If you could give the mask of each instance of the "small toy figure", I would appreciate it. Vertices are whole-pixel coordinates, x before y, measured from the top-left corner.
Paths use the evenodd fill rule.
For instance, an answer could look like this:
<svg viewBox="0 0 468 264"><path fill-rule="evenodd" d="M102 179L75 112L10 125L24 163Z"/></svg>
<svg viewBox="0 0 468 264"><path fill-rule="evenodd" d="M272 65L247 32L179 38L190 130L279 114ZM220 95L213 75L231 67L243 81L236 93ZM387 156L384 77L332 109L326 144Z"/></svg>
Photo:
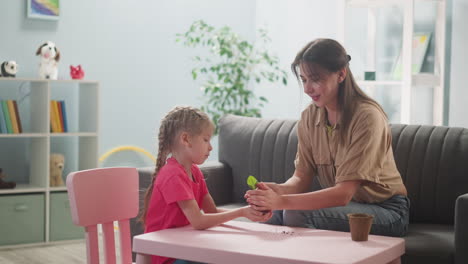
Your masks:
<svg viewBox="0 0 468 264"><path fill-rule="evenodd" d="M83 79L84 75L84 71L82 69L81 65L79 65L76 67L75 67L72 65L70 65L70 74L72 79Z"/></svg>
<svg viewBox="0 0 468 264"><path fill-rule="evenodd" d="M18 66L16 62L14 61L5 61L1 64L0 69L0 77L15 77L18 70Z"/></svg>
<svg viewBox="0 0 468 264"><path fill-rule="evenodd" d="M6 176L3 172L2 168L0 168L0 189L12 189L16 187L16 183L14 182L7 182L3 180L4 176L5 178Z"/></svg>
<svg viewBox="0 0 468 264"><path fill-rule="evenodd" d="M36 55L42 57L39 66L39 78L44 79L50 79L57 80L58 76L58 69L57 64L60 59L60 53L59 51L53 42L48 41L41 45L36 52Z"/></svg>

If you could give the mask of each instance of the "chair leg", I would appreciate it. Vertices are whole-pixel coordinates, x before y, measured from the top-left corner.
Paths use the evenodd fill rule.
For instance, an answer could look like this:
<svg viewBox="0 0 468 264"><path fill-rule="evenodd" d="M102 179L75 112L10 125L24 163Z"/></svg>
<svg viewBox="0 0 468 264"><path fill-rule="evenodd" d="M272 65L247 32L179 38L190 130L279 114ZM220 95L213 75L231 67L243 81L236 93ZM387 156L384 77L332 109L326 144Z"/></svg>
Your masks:
<svg viewBox="0 0 468 264"><path fill-rule="evenodd" d="M119 226L120 244L121 263L126 264L130 264L132 263L132 259L130 237L130 221L128 219L124 220L118 221Z"/></svg>
<svg viewBox="0 0 468 264"><path fill-rule="evenodd" d="M401 259L399 256L398 258L388 263L389 264L401 264Z"/></svg>
<svg viewBox="0 0 468 264"><path fill-rule="evenodd" d="M103 246L104 250L105 262L107 264L112 264L116 263L115 247L114 230L114 226L113 222L108 222L110 223L106 223L102 224L103 234Z"/></svg>
<svg viewBox="0 0 468 264"><path fill-rule="evenodd" d="M151 255L147 255L139 253L137 253L136 258L136 264L151 264Z"/></svg>
<svg viewBox="0 0 468 264"><path fill-rule="evenodd" d="M98 242L97 229L97 225L92 225L94 226L89 226L85 227L85 233L86 243L87 251L86 249L87 255L87 263L92 264L99 264L99 253Z"/></svg>

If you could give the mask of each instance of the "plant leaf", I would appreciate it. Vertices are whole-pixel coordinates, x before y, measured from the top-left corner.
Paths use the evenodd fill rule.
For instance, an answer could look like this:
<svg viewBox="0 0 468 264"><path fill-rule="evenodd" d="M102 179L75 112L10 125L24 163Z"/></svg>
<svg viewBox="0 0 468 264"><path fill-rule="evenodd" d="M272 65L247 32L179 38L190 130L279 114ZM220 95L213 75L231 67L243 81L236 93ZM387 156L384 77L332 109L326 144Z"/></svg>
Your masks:
<svg viewBox="0 0 468 264"><path fill-rule="evenodd" d="M248 186L253 190L256 189L256 185L258 182L258 181L254 176L250 175L249 177L248 175L247 182Z"/></svg>
<svg viewBox="0 0 468 264"><path fill-rule="evenodd" d="M216 126L220 117L228 113L245 116L252 116L261 117L261 110L268 101L264 96L257 97L251 87L251 83L261 83L267 81L287 85L287 73L279 67L279 57L269 52L265 47L260 47L256 44L262 42L264 44L271 41L266 29L259 29L260 42L252 43L244 39L228 26L216 28L201 20L196 20L189 28L187 32L176 34L176 41L187 47L198 48L203 48L205 53L194 55L193 60L198 64L193 69L191 73L193 80L202 80L201 89L205 98L204 109L212 118Z"/></svg>

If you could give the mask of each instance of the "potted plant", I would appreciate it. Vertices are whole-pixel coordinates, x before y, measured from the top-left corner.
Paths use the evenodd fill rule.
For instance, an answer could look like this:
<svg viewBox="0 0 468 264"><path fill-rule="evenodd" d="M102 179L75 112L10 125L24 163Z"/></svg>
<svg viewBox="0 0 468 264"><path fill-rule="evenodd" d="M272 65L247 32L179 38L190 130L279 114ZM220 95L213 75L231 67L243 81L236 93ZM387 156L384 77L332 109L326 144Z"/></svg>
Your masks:
<svg viewBox="0 0 468 264"><path fill-rule="evenodd" d="M177 41L188 47L202 47L207 49L209 55L203 56L195 56L194 59L198 65L192 69L192 77L195 81L199 76L204 76L202 88L206 103L200 108L209 114L217 127L218 121L221 116L228 114L257 117L261 117L261 109L268 100L262 96L257 97L251 89L252 84L264 81L277 82L287 85L287 73L279 67L278 58L267 51L245 40L226 26L218 28L208 25L203 20L193 22L188 31L182 34L177 34ZM259 30L258 41L264 45L270 41L265 30Z"/></svg>

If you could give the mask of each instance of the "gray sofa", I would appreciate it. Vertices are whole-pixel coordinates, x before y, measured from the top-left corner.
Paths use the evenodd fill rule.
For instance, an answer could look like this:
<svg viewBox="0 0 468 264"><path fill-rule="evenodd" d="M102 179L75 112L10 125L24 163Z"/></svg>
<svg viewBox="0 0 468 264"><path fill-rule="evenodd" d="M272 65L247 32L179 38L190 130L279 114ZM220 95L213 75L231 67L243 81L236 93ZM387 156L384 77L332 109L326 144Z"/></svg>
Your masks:
<svg viewBox="0 0 468 264"><path fill-rule="evenodd" d="M405 183L411 200L409 233L406 237L406 252L402 259L402 263L455 263L459 264L468 263L468 129L430 126L406 125L391 125L395 160ZM283 182L292 175L294 168L293 161L297 150L296 120L276 120L242 117L230 115L221 118L219 133L219 162L207 162L201 167L211 194L218 205L233 206L244 204L243 196L248 187L245 182L248 175L254 175L261 181ZM148 184L154 168L140 168L140 185L143 190ZM132 221L132 235L142 233L141 228ZM315 180L311 189L321 188Z"/></svg>

